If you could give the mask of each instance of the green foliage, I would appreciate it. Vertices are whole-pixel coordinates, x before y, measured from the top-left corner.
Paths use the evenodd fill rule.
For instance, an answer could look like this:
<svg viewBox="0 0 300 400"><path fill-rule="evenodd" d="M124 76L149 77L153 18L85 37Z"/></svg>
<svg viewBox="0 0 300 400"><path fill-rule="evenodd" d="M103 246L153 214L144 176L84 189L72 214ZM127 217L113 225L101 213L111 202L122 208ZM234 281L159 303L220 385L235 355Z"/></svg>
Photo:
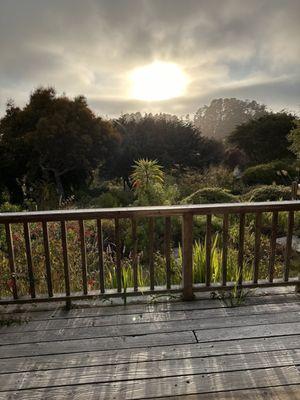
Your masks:
<svg viewBox="0 0 300 400"><path fill-rule="evenodd" d="M8 327L14 325L20 325L26 323L26 325L29 321L29 318L27 317L24 318L23 316L19 317L14 314L10 315L4 314L5 315L0 315L0 327Z"/></svg>
<svg viewBox="0 0 300 400"><path fill-rule="evenodd" d="M293 115L282 112L280 113L270 113L255 120L251 120L247 123L240 125L229 135L228 140L229 143L238 147L245 153L253 164L259 164L268 162L279 159L293 158L293 155L289 149L288 134L295 126L295 121Z"/></svg>
<svg viewBox="0 0 300 400"><path fill-rule="evenodd" d="M288 139L291 144L289 148L295 154L298 159L300 158L300 122L299 120L295 120L295 124L294 129L291 130L288 136Z"/></svg>
<svg viewBox="0 0 300 400"><path fill-rule="evenodd" d="M136 161L133 167L133 172L131 175L131 180L136 199L134 204L142 206L146 205L150 205L171 204L175 199L177 192L177 188L175 185L167 184L165 181L165 176L161 166L160 166L156 160L141 159Z"/></svg>
<svg viewBox="0 0 300 400"><path fill-rule="evenodd" d="M235 282L234 286L229 290L225 291L225 290L222 291L212 292L211 297L215 299L217 299L216 298L221 300L225 303L227 307L237 307L244 303L246 299L246 298L251 292L250 290L244 289L239 287L238 282Z"/></svg>
<svg viewBox="0 0 300 400"><path fill-rule="evenodd" d="M291 200L291 188L289 187L274 185L265 185L267 186L263 186L257 187L251 190L244 195L243 198L244 201L251 201L255 202L272 201L287 200Z"/></svg>
<svg viewBox="0 0 300 400"><path fill-rule="evenodd" d="M243 176L243 181L245 185L251 186L260 184L261 185L270 185L274 183L280 185L289 184L297 177L298 173L297 169L292 167L291 163L280 161L275 161L265 164L261 164L254 166L250 167L244 171Z"/></svg>
<svg viewBox="0 0 300 400"><path fill-rule="evenodd" d="M8 212L17 212L21 211L21 207L17 205L13 204L11 204L8 202L4 202L4 203L0 205L0 211L1 213Z"/></svg>
<svg viewBox="0 0 300 400"><path fill-rule="evenodd" d="M212 166L202 171L191 169L186 169L178 174L175 175L176 179L182 197L186 197L190 195L198 190L202 188L213 187L220 188L220 182L222 182L222 189L232 190L234 187L234 178L232 172L227 168L223 166Z"/></svg>
<svg viewBox="0 0 300 400"><path fill-rule="evenodd" d="M231 203L238 202L238 198L230 193L226 190L221 188L204 188L198 190L189 196L182 200L182 204L200 204L221 203Z"/></svg>
<svg viewBox="0 0 300 400"><path fill-rule="evenodd" d="M112 151L119 139L119 134L110 123L95 116L88 106L85 98L81 96L71 100L65 96L58 97L54 89L39 88L32 93L28 104L22 110L9 103L5 116L0 121L0 149L1 153L0 164L0 182L9 190L12 200L22 203L24 195L33 198L39 203L42 193L49 190L50 185L54 185L56 190L56 205L64 198L73 193L75 189L86 186L91 178L96 167L104 164L111 156ZM35 188L39 181L42 188ZM40 208L45 208L44 203ZM42 195L44 202L46 197Z"/></svg>
<svg viewBox="0 0 300 400"><path fill-rule="evenodd" d="M213 140L203 137L193 124L182 120L175 116L164 114L153 115L148 113L143 116L139 113L135 114L125 114L115 121L115 126L119 131L123 141L114 156L115 161L108 172L113 175L123 177L125 180L131 173L134 160L145 158L158 160L158 163L166 169L177 167L179 170L185 167L200 168L204 168L211 164L216 164L220 162L223 156L223 145Z"/></svg>
<svg viewBox="0 0 300 400"><path fill-rule="evenodd" d="M164 181L164 174L162 168L158 163L157 160L150 160L146 159L141 159L134 162L133 171L131 175L131 179L133 184L134 189L139 196L139 193L146 193L157 185L163 185Z"/></svg>
<svg viewBox="0 0 300 400"><path fill-rule="evenodd" d="M117 198L115 194L116 193L106 192L95 198L94 198L89 201L89 207L104 208L109 208L120 207L120 203Z"/></svg>

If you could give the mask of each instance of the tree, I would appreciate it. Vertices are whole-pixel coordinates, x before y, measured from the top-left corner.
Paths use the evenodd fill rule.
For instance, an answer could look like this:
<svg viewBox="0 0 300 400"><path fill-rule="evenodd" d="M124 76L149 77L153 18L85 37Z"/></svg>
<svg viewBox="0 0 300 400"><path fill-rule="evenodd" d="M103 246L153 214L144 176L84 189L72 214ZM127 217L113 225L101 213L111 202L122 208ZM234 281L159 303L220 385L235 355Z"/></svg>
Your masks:
<svg viewBox="0 0 300 400"><path fill-rule="evenodd" d="M229 143L238 147L247 155L251 163L258 164L269 162L278 159L293 158L293 153L289 150L288 133L295 127L294 116L293 116L284 112L279 113L274 113L263 116L256 120L252 120L247 123L238 126L232 134L228 138Z"/></svg>
<svg viewBox="0 0 300 400"><path fill-rule="evenodd" d="M141 159L134 162L133 171L131 175L131 179L133 186L134 191L137 197L139 204L148 205L155 204L163 190L164 178L164 174L162 168L156 160Z"/></svg>
<svg viewBox="0 0 300 400"><path fill-rule="evenodd" d="M253 100L242 100L234 98L220 98L212 100L209 106L206 105L198 109L194 118L194 123L196 127L198 127L205 136L217 139L223 139L231 133L235 128L237 126L247 122L252 119L258 118L266 114L266 106L259 104Z"/></svg>
<svg viewBox="0 0 300 400"><path fill-rule="evenodd" d="M198 130L191 123L181 120L175 116L171 116L167 114L159 114L157 115L147 114L142 117L140 113L124 115L114 122L122 137L122 142L115 155L115 163L109 172L123 177L124 181L128 181L128 177L131 173L134 160L143 158L156 159L160 165L167 169L174 168L180 169L183 167L204 168L211 164L219 163L223 156L223 145L211 139L204 138Z"/></svg>
<svg viewBox="0 0 300 400"><path fill-rule="evenodd" d="M54 183L60 200L75 189L88 183L95 169L99 166L103 166L110 156L119 139L119 135L110 122L105 121L95 116L88 106L85 97L79 96L72 100L64 96L59 97L53 88L39 88L32 93L28 104L22 109L9 105L4 116L0 122L1 147L4 154L4 162L2 162L3 174L10 171L9 176L12 182L25 186L28 192L35 182L40 181ZM6 185L9 189L9 182L6 181Z"/></svg>
<svg viewBox="0 0 300 400"><path fill-rule="evenodd" d="M133 171L130 178L136 199L135 204L140 206L151 205L173 204L176 202L178 194L177 186L165 180L165 175L162 167L158 164L157 160L140 159L135 161L133 167Z"/></svg>
<svg viewBox="0 0 300 400"><path fill-rule="evenodd" d="M227 149L226 149L224 157L224 164L233 170L236 166L243 167L249 162L245 153L237 147L231 147Z"/></svg>
<svg viewBox="0 0 300 400"><path fill-rule="evenodd" d="M296 156L299 160L300 156L300 120L295 120L295 124L294 129L291 130L288 136L288 139L291 144L289 148Z"/></svg>

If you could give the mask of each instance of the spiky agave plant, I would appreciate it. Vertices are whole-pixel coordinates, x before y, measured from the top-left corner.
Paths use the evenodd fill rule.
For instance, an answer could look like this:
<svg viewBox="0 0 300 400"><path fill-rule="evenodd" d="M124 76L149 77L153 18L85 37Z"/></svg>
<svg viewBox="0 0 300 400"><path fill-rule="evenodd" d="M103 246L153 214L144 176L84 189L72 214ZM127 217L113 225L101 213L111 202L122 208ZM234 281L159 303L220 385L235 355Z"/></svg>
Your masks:
<svg viewBox="0 0 300 400"><path fill-rule="evenodd" d="M164 174L161 166L159 165L157 160L150 160L146 158L135 161L133 168L133 172L131 175L131 180L133 185L134 191L140 204L150 205L158 201L159 195L163 189L164 179Z"/></svg>

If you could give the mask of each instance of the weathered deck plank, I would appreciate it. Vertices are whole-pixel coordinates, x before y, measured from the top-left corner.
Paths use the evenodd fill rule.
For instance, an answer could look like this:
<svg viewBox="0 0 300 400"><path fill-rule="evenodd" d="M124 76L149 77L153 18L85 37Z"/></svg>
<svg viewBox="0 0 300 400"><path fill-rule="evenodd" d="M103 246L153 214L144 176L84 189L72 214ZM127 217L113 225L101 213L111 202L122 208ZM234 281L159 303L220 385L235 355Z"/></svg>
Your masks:
<svg viewBox="0 0 300 400"><path fill-rule="evenodd" d="M233 391L217 393L213 393L211 394L207 393L202 396L198 394L194 395L178 396L172 396L172 400L234 400L295 400L299 400L300 396L300 385L288 385L290 386L278 387L273 387L258 389L237 390ZM164 397L159 400L170 400L170 397Z"/></svg>
<svg viewBox="0 0 300 400"><path fill-rule="evenodd" d="M230 316L210 319L206 318L184 320L166 321L162 321L139 324L112 325L108 326L94 326L60 329L47 330L31 332L1 333L0 338L0 345L29 343L42 342L52 342L62 340L87 339L94 338L109 337L113 336L118 337L120 336L125 337L136 335L147 335L160 333L210 330L214 329L216 333L220 329L229 327L232 330L238 327L252 326L254 330L259 325L266 325L271 329L272 324L284 324L289 329L287 324L292 322L294 329L299 329L294 333L300 333L300 311L291 311L287 313L275 313L260 315L236 316Z"/></svg>
<svg viewBox="0 0 300 400"><path fill-rule="evenodd" d="M283 385L300 385L300 375L295 366L286 366L288 367L268 368L246 371L221 372L223 373L179 376L164 378L126 381L122 381L111 383L78 385L60 387L56 388L51 386L46 389L39 389L4 392L0 393L0 400L16 400L20 399L25 400L38 400L36 399L51 400L84 399L84 398L105 400L110 399L118 400L137 399L152 399L161 396L162 393L172 393L173 396L199 393L200 394L214 393L233 390L265 388Z"/></svg>
<svg viewBox="0 0 300 400"><path fill-rule="evenodd" d="M203 299L191 302L164 302L156 304L135 304L124 306L117 305L109 306L102 306L86 307L82 307L69 310L65 310L60 306L53 309L40 311L29 306L23 307L13 307L13 311L18 310L22 314L33 320L45 320L61 318L81 318L101 316L110 316L110 317L149 313L153 314L161 312L165 313L168 312L194 310L213 310L223 308L230 310L231 308L227 306L223 301L216 299L212 300L208 299ZM281 293L281 290L279 294L255 296L255 292L251 297L246 298L245 303L242 303L239 308L233 310L238 310L241 308L252 305L276 304L289 303L299 303L299 296L295 295L294 291L291 293ZM10 313L11 308L7 307L4 312Z"/></svg>
<svg viewBox="0 0 300 400"><path fill-rule="evenodd" d="M29 323L0 329L0 399L48 400L57 399L144 399L167 398L193 400L199 399L212 400L230 399L265 400L273 399L292 400L300 399L300 305L299 296L283 291L267 296L256 295L246 299L246 303L236 308L227 307L222 301L206 299L188 303L169 303L74 309L67 311L57 309L25 313L30 319Z"/></svg>
<svg viewBox="0 0 300 400"><path fill-rule="evenodd" d="M23 332L28 332L85 327L106 326L123 325L132 324L132 325L149 323L175 321L200 319L205 318L213 319L221 317L234 317L254 315L265 315L275 313L287 313L296 311L300 311L300 303L292 303L270 304L250 305L233 309L222 307L213 310L213 314L211 309L195 310L194 309L168 312L148 312L132 314L118 315L100 315L88 317L82 317L78 318L74 317L56 318L55 315L50 319L43 319L37 320L34 318L25 324L19 325L12 325L7 327L3 327L0 331L0 338L2 333Z"/></svg>
<svg viewBox="0 0 300 400"><path fill-rule="evenodd" d="M140 348L157 345L159 346L180 344L185 343L195 343L196 341L195 337L192 331L187 331L185 332L175 332L162 334L140 335L136 336L116 337L83 339L63 340L52 342L31 343L27 344L5 345L1 346L0 358L21 357L36 355L77 353L77 352L120 349L131 348Z"/></svg>
<svg viewBox="0 0 300 400"><path fill-rule="evenodd" d="M262 353L271 351L300 349L300 335L253 339L233 340L229 342L223 341L213 343L200 343L184 344L173 346L154 346L146 348L124 349L110 350L84 351L76 353L46 355L9 358L0 359L0 373L8 373L29 371L59 369L77 367L125 364L149 361L174 360L216 356L223 355Z"/></svg>
<svg viewBox="0 0 300 400"><path fill-rule="evenodd" d="M249 371L254 369L273 368L294 365L294 359L291 351L283 351L271 352L259 354L259 353L231 355L222 355L217 357L197 358L174 360L169 360L150 362L141 362L137 365L132 363L126 364L71 368L29 372L0 375L0 391L16 390L36 388L47 388L50 382L55 382L52 386L64 386L82 384L116 382L127 380L151 379L156 378L191 375L207 374L234 371ZM300 354L300 350L293 350L294 353L299 360Z"/></svg>

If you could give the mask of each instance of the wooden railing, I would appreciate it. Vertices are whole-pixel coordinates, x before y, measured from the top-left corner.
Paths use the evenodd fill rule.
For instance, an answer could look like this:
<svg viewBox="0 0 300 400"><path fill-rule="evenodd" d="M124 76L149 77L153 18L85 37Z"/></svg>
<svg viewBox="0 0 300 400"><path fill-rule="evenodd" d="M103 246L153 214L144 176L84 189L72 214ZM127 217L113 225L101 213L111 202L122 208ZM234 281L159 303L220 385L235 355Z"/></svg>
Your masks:
<svg viewBox="0 0 300 400"><path fill-rule="evenodd" d="M173 292L182 294L184 300L192 300L196 291L212 291L217 289L228 290L236 283L227 281L227 260L229 236L230 215L235 214L239 220L237 265L238 269L238 286L248 288L288 285L295 285L299 288L299 275L293 278L290 277L290 260L295 211L300 211L300 201L284 201L278 202L220 204L175 206L143 207L104 209L94 209L40 212L0 213L0 226L6 237L6 247L3 253L9 264L11 297L0 297L0 304L52 301L66 301L69 306L72 300L93 297L109 297L124 296L122 277L122 258L120 230L120 220L131 219L133 288L127 288L126 296ZM206 251L205 282L201 284L193 284L193 217L199 215L206 216L206 232L205 247ZM69 269L68 238L66 224L71 221L77 221L79 225L81 277L82 289L80 294L71 292ZM105 269L102 227L102 220L114 220L116 290L108 290L105 286ZM64 285L64 293L54 293L52 282L52 259L48 229L48 224L54 222L59 225L62 256L62 265ZM28 296L20 295L18 288L18 278L16 270L14 243L11 227L22 223L27 263L28 283ZM99 290L88 290L88 261L85 238L85 224L86 220L95 220L97 244ZM35 282L35 268L32 255L32 239L30 229L31 223L40 223L44 257L44 271L46 283L46 293L37 293ZM182 220L182 280L181 285L172 285L171 272L171 233L173 216ZM155 218L164 218L164 241L165 273L166 281L164 287L155 285L155 272L153 256L154 250ZM212 231L212 218L215 214L223 218L222 239L222 274L219 282L212 281L211 265ZM140 288L138 284L138 243L137 228L140 221L147 219L148 250L149 286ZM274 279L274 270L278 218L279 212L286 212L288 220L287 226L285 254L282 276L278 279ZM243 276L245 227L247 230L247 214L254 214L255 225L254 230L254 247L253 276L251 281L244 281ZM267 212L272 214L272 221L270 233L269 267L267 279L259 280L262 215Z"/></svg>

